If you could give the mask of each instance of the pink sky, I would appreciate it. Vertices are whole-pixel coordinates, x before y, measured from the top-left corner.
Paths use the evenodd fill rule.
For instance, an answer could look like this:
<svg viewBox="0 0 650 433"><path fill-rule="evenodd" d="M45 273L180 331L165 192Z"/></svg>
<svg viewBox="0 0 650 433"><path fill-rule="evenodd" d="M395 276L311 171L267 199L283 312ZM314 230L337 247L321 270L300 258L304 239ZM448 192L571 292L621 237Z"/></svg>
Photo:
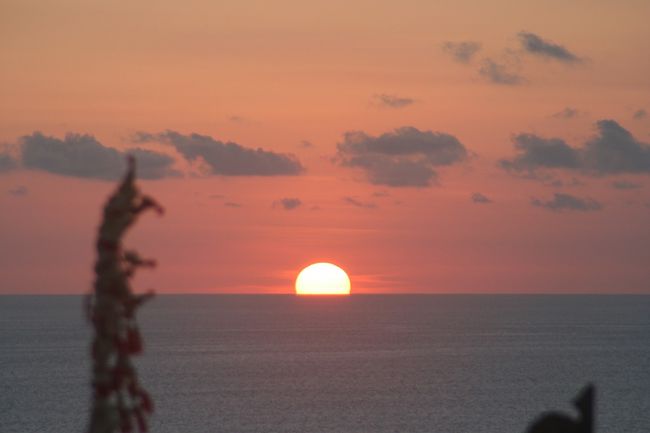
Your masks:
<svg viewBox="0 0 650 433"><path fill-rule="evenodd" d="M126 241L144 255L158 258L159 268L139 274L135 286L165 293L289 293L300 268L317 261L332 261L349 272L353 292L512 293L650 293L650 57L648 52L650 4L646 0L549 2L421 1L187 1L94 2L70 1L5 1L0 16L3 66L0 73L0 293L84 293L92 286L93 241L101 207L122 169L123 152L136 148L149 150L140 162L143 190L157 198L168 209L165 217L144 216Z"/></svg>

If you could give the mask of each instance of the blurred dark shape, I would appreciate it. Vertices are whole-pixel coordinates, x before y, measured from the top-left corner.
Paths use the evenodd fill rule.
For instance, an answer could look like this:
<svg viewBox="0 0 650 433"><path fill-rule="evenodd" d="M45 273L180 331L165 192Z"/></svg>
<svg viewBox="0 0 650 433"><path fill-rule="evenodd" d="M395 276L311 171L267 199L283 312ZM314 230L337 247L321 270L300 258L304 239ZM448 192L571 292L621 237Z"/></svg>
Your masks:
<svg viewBox="0 0 650 433"><path fill-rule="evenodd" d="M588 384L573 401L574 406L578 409L580 416L576 419L558 412L548 412L543 414L529 426L527 433L593 433L594 417L594 400L595 390L593 384Z"/></svg>
<svg viewBox="0 0 650 433"><path fill-rule="evenodd" d="M151 198L141 194L135 185L135 158L129 158L129 169L121 185L109 199L105 207L96 245L98 257L95 266L96 279L94 285L94 293L88 297L87 314L95 332L92 344L93 375L92 380L93 395L90 422L88 428L89 433L133 432L136 425L140 432L147 432L147 418L154 408L149 395L139 383L136 371L131 361L131 356L142 352L143 344L136 320L136 311L153 293L134 294L128 281L139 267L154 267L156 262L141 258L136 252L122 249L122 239L128 228L134 224L139 214L148 209L162 213L163 209Z"/></svg>

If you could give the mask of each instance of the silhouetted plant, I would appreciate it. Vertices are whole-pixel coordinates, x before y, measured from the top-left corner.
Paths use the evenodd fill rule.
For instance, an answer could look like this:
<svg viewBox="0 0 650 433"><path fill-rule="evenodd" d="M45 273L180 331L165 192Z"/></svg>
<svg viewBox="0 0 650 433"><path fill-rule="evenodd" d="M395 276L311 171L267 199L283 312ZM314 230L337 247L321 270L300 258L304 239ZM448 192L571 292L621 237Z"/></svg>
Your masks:
<svg viewBox="0 0 650 433"><path fill-rule="evenodd" d="M136 371L131 361L131 356L142 352L143 344L136 320L136 311L153 293L135 295L128 282L138 267L154 267L155 261L142 259L136 252L122 249L122 239L128 228L134 224L139 214L148 209L162 213L163 209L151 198L140 193L135 184L135 160L129 157L129 166L125 177L115 193L110 197L104 209L96 246L98 255L95 267L94 293L88 297L87 313L94 329L92 348L92 358L93 362L92 379L93 396L88 432L96 433L132 432L136 424L140 432L147 432L147 419L153 408L152 399L139 383Z"/></svg>
<svg viewBox="0 0 650 433"><path fill-rule="evenodd" d="M530 424L527 433L593 433L594 417L594 385L588 384L573 401L580 414L580 418L574 419L564 414L556 412L549 412L543 414Z"/></svg>

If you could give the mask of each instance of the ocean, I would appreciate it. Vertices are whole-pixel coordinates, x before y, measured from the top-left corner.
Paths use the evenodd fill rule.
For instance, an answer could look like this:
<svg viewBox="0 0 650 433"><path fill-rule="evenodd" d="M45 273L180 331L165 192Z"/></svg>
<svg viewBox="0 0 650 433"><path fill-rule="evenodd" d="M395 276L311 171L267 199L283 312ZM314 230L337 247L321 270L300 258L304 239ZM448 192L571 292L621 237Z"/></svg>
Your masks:
<svg viewBox="0 0 650 433"><path fill-rule="evenodd" d="M522 433L530 421L542 412L551 409L576 415L570 401L587 382L596 384L596 431L602 433L650 433L650 296L424 295L354 295L347 297L299 297L288 295L158 296L139 310L146 351L136 362L142 383L156 401L150 430L155 433L295 433ZM83 319L81 296L0 296L0 433L37 433L84 432L90 395L89 326Z"/></svg>

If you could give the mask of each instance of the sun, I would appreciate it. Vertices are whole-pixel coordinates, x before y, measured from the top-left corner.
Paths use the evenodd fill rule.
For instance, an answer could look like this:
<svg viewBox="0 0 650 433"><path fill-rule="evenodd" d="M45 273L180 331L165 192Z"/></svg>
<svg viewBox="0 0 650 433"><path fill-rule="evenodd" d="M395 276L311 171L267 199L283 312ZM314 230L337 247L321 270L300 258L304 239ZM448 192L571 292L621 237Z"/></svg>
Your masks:
<svg viewBox="0 0 650 433"><path fill-rule="evenodd" d="M310 265L303 269L299 274L295 283L296 295L349 295L351 286L349 277L344 270L337 266L329 263L321 263L323 262Z"/></svg>

